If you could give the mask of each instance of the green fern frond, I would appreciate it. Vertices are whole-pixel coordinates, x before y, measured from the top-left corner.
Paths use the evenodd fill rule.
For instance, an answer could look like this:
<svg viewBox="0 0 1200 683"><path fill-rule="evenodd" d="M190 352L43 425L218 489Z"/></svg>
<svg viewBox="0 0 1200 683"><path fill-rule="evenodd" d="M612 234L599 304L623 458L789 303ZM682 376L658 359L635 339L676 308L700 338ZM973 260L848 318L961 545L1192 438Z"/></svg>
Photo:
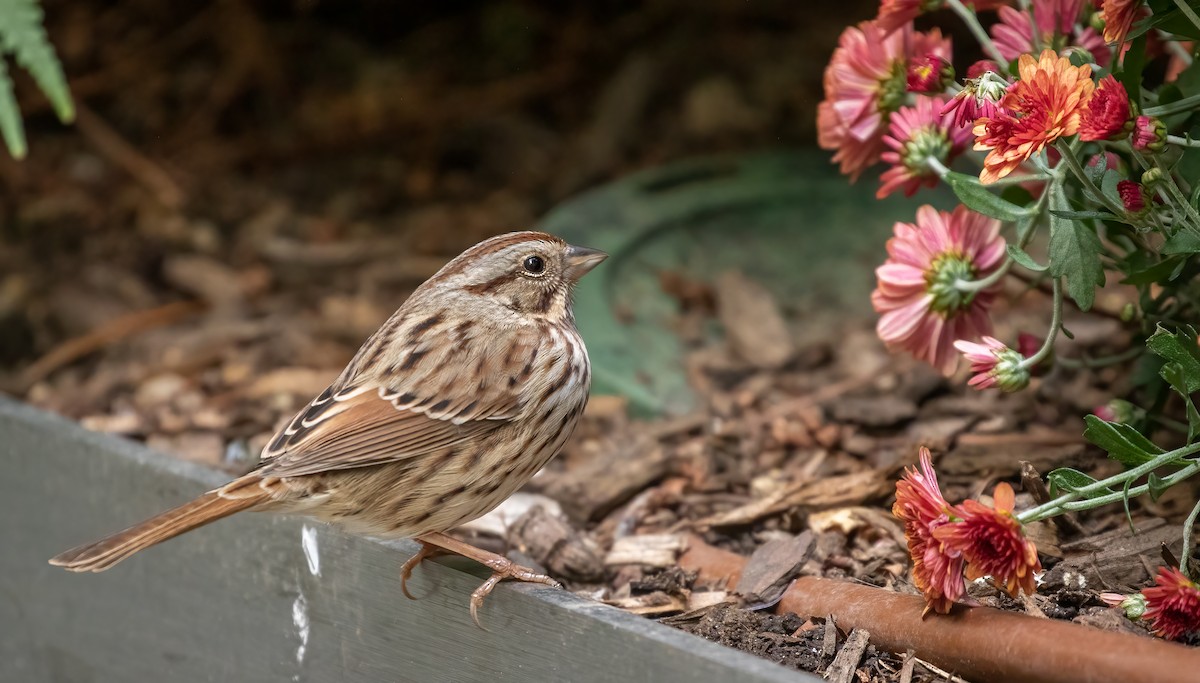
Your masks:
<svg viewBox="0 0 1200 683"><path fill-rule="evenodd" d="M59 119L65 123L73 121L75 113L73 103L61 64L45 33L42 23L43 13L37 0L0 0L0 53L13 56L16 62L27 69L50 101ZM26 150L24 131L12 86L2 59L0 59L0 131L11 154L18 158L24 157Z"/></svg>
<svg viewBox="0 0 1200 683"><path fill-rule="evenodd" d="M23 158L27 152L23 124L11 81L4 60L0 58L0 132L9 151L17 159Z"/></svg>

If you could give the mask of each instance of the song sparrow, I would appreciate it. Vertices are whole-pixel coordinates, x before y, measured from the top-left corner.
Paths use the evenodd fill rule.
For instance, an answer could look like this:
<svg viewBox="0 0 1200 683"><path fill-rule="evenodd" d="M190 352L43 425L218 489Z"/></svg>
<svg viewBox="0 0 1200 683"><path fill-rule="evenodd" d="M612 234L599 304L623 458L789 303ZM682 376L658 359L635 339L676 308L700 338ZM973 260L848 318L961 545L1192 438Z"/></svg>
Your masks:
<svg viewBox="0 0 1200 683"><path fill-rule="evenodd" d="M420 560L443 551L459 554L487 565L494 573L471 597L471 614L478 625L477 607L500 580L513 579L559 585L552 579L444 534L454 527L487 513L524 484L562 448L583 412L588 396L591 366L571 310L572 284L607 257L601 251L569 245L553 235L518 231L488 239L458 256L422 285L360 349L338 378L268 443L255 470L192 501L104 539L61 553L49 562L73 571L103 571L137 552L208 523L243 510L302 514L337 524L352 532L381 537L409 537L422 543L421 551L402 566L402 591L411 598L405 583Z"/></svg>

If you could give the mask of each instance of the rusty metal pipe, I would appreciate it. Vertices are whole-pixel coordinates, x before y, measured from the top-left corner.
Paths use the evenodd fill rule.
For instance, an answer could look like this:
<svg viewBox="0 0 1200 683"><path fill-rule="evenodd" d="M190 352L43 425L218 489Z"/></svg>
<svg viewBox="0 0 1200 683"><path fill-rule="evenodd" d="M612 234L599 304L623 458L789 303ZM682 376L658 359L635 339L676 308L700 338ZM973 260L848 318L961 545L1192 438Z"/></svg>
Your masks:
<svg viewBox="0 0 1200 683"><path fill-rule="evenodd" d="M1108 631L1064 621L1037 618L985 607L957 607L948 615L931 615L923 620L924 599L878 588L822 578L802 577L786 592L777 610L809 616L833 615L837 626L846 630L861 628L868 630L875 646L894 652L915 651L920 658L977 682L1092 683L1128 682L1183 683L1200 681L1200 650L1161 640Z"/></svg>
<svg viewBox="0 0 1200 683"><path fill-rule="evenodd" d="M1151 683L1195 683L1200 680L1200 650L1160 640L1107 631L1069 622L1045 619L983 607L958 607L950 614L921 617L925 604L922 598L864 585L814 577L799 577L785 594L776 610L807 616L833 616L837 626L846 631L861 627L871 634L870 642L880 648L900 654L912 649L919 658L977 682L1079 683L1144 682ZM745 566L746 558L700 543L693 543L679 560L685 569L699 572L701 582L715 581L732 585Z"/></svg>

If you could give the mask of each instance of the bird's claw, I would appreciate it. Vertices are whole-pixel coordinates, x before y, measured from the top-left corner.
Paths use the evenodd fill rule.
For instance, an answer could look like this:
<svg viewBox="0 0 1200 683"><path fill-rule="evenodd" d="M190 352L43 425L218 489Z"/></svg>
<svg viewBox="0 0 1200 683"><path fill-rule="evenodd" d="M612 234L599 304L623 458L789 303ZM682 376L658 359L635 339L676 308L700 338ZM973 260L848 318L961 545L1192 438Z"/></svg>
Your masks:
<svg viewBox="0 0 1200 683"><path fill-rule="evenodd" d="M562 584L550 577L514 563L506 558L500 557L484 562L494 573L478 588L472 593L470 603L470 614L477 627L486 630L482 625L478 616L478 609L483 603L484 598L490 594L497 584L504 580L514 580L532 583L538 583L557 588L562 588Z"/></svg>

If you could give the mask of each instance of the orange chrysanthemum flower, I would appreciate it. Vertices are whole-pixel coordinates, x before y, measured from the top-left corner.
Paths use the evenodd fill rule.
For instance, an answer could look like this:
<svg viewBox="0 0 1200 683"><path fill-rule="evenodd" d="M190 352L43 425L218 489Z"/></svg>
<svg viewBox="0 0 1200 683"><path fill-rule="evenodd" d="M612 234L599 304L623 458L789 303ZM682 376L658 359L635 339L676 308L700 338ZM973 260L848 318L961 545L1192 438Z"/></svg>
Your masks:
<svg viewBox="0 0 1200 683"><path fill-rule="evenodd" d="M920 464L917 470L906 468L905 475L896 485L896 501L893 507L893 514L904 523L906 537L913 566L913 582L925 597L927 604L926 612L948 613L954 603L964 595L963 558L956 552L948 552L943 543L934 538L934 531L949 522L950 507L941 494L928 449L922 446L919 452Z"/></svg>
<svg viewBox="0 0 1200 683"><path fill-rule="evenodd" d="M1147 606L1142 618L1149 621L1152 629L1156 635L1171 640L1179 640L1192 633L1200 633L1200 585L1191 581L1176 568L1160 567L1156 580L1156 585L1142 591Z"/></svg>
<svg viewBox="0 0 1200 683"><path fill-rule="evenodd" d="M934 529L932 535L949 549L960 553L966 562L966 577L971 581L988 575L1000 587L1015 598L1019 590L1032 595L1036 589L1035 573L1042 571L1035 544L1024 537L1020 523L1012 514L1015 496L1011 485L1001 482L993 492L994 508L990 508L975 500L967 500L953 509L952 515L961 519Z"/></svg>
<svg viewBox="0 0 1200 683"><path fill-rule="evenodd" d="M1019 62L1020 80L1012 85L999 104L999 109L994 117L980 119L974 129L976 151L989 150L980 178L983 183L990 183L1006 176L1030 158L1058 139L1076 134L1079 129L1082 111L1093 93L1095 87L1089 66L1074 67L1068 58L1060 57L1052 50L1044 50L1036 61L1031 55L1022 55Z"/></svg>
<svg viewBox="0 0 1200 683"><path fill-rule="evenodd" d="M1143 0L1104 0L1098 4L1100 15L1104 21L1104 39L1106 43L1122 44L1136 19L1143 14Z"/></svg>

